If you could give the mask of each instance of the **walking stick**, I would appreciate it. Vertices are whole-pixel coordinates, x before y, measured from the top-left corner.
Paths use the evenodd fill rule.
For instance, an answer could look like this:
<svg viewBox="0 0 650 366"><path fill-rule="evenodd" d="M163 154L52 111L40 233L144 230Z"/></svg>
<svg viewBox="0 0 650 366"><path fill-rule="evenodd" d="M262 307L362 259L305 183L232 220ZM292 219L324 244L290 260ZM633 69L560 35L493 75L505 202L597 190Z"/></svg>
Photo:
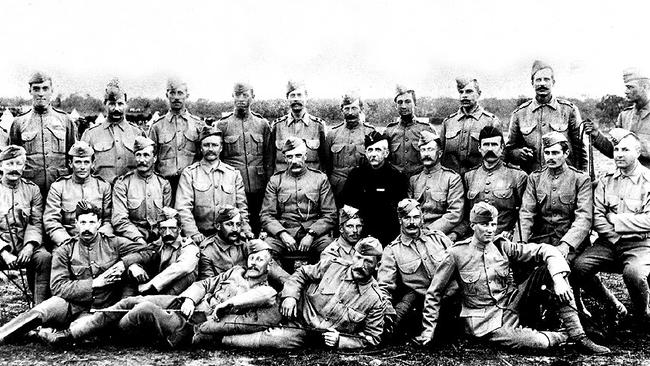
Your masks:
<svg viewBox="0 0 650 366"><path fill-rule="evenodd" d="M21 268L18 268L22 285L22 291L25 296L28 303L28 306L31 307L33 303L33 299L29 296L28 287L26 286L24 276ZM16 244L11 228L8 216L8 211L4 216L8 231L13 248L16 248ZM8 275L7 278L9 278Z"/></svg>

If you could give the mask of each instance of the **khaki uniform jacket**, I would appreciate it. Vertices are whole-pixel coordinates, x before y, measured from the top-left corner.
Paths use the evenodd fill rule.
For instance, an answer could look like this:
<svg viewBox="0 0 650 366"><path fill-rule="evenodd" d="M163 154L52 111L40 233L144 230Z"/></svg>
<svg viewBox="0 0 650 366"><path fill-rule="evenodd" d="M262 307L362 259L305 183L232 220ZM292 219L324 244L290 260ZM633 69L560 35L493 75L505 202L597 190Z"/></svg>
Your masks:
<svg viewBox="0 0 650 366"><path fill-rule="evenodd" d="M418 174L411 177L409 184L409 197L417 200L420 204L424 223L428 229L441 231L445 234L452 232L462 222L464 214L465 196L464 189L460 175L452 170L437 164L430 171L424 170Z"/></svg>
<svg viewBox="0 0 650 366"><path fill-rule="evenodd" d="M630 175L624 175L618 169L613 173L609 173L600 179L594 193L594 230L614 245L621 239L638 241L650 239L650 170L639 164Z"/></svg>
<svg viewBox="0 0 650 366"><path fill-rule="evenodd" d="M399 171L410 177L422 171L423 167L421 163L418 144L420 136L420 132L424 130L428 131L435 132L434 127L424 118L414 117L412 121L405 124L399 117L394 121L390 123L386 126L385 133L390 139L390 154L387 160Z"/></svg>
<svg viewBox="0 0 650 366"><path fill-rule="evenodd" d="M331 242L322 252L320 257L320 261L326 263L326 262L335 261L342 264L352 264L354 259L355 252L354 246L350 246L349 244L344 244L344 240L342 237L338 237Z"/></svg>
<svg viewBox="0 0 650 366"><path fill-rule="evenodd" d="M34 249L38 248L42 245L43 229L43 202L40 190L37 185L23 178L21 178L17 185L13 188L0 183L0 213L5 213L4 217L0 217L0 250L5 249L12 253L16 254L22 250L25 244L30 242L34 245Z"/></svg>
<svg viewBox="0 0 650 366"><path fill-rule="evenodd" d="M453 170L462 176L467 171L478 165L482 160L482 156L479 151L479 135L481 130L487 126L495 126L500 129L500 120L493 114L488 112L479 105L468 115L461 109L447 117L442 123L441 127L440 136L442 144L442 164L447 167Z"/></svg>
<svg viewBox="0 0 650 366"><path fill-rule="evenodd" d="M615 127L623 128L635 133L641 142L642 148L641 155L638 160L646 167L650 167L650 103L648 103L639 110L634 106L629 107L620 112L615 123ZM603 134L599 132L598 136L592 139L592 145L608 157L613 159L613 152L614 146L610 140L606 138Z"/></svg>
<svg viewBox="0 0 650 366"><path fill-rule="evenodd" d="M122 297L125 285L124 280L109 286L93 289L92 284L93 280L119 261L124 262L124 267L128 270L130 265L135 263L144 265L153 259L154 252L145 245L131 241L126 238L98 233L95 239L90 243L86 244L80 241L78 236L60 246L54 250L52 262L51 283L52 295L60 297L81 308L102 308L112 305Z"/></svg>
<svg viewBox="0 0 650 366"><path fill-rule="evenodd" d="M223 140L222 161L238 170L243 178L245 191L249 193L263 192L266 186L267 181L273 170L271 162L270 127L268 121L260 115L251 111L245 119L238 118L233 112L217 122L217 127L223 132Z"/></svg>
<svg viewBox="0 0 650 366"><path fill-rule="evenodd" d="M238 208L241 216L243 231L251 231L248 222L248 209L242 177L238 170L220 161L217 167L212 168L206 161L202 160L185 168L180 178L176 194L175 207L179 212L184 233L188 238L200 232L206 236L212 235L216 230L216 218L220 205L231 205Z"/></svg>
<svg viewBox="0 0 650 366"><path fill-rule="evenodd" d="M566 164L556 172L547 167L534 172L529 176L520 211L521 231L521 240L525 242L531 241L548 243L554 245L558 245L563 241L569 244L572 248L577 249L588 237L592 222L593 214L593 200L590 177L586 174ZM520 234L515 230L517 239Z"/></svg>
<svg viewBox="0 0 650 366"><path fill-rule="evenodd" d="M83 134L81 140L86 142L95 150L95 161L94 159L95 172L99 175L106 181L113 184L115 178L128 172L136 168L136 164L134 154L134 144L136 136L144 136L144 132L138 127L124 120L116 124L112 124L107 120L100 124L88 128Z"/></svg>
<svg viewBox="0 0 650 366"><path fill-rule="evenodd" d="M247 267L247 251L243 241L238 241L235 243L226 243L217 233L205 239L200 245L199 275L198 279L201 280L216 276L238 265L243 267Z"/></svg>
<svg viewBox="0 0 650 366"><path fill-rule="evenodd" d="M281 294L282 298L292 297L299 300L299 310L306 325L318 329L326 329L333 328L340 332L352 334L360 338L340 335L338 348L359 348L378 345L383 330L384 312L384 306L376 280L372 277L367 283L359 283L353 278L350 265L334 262L322 263L302 266L287 281Z"/></svg>
<svg viewBox="0 0 650 366"><path fill-rule="evenodd" d="M76 222L76 204L83 199L90 202L101 209L101 217L102 225L99 230L106 234L113 234L113 228L111 224L112 204L111 186L100 177L91 175L82 184L76 181L74 175L61 176L51 186L47 198L43 218L45 231L55 245L58 246L67 240L77 235Z"/></svg>
<svg viewBox="0 0 650 366"><path fill-rule="evenodd" d="M12 123L9 133L9 143L25 147L27 159L23 177L36 183L41 190L42 195L46 195L50 186L58 177L68 174L67 153L75 141L76 131L75 125L69 115L63 111L48 106L45 112L41 114L32 109L24 114L17 116Z"/></svg>
<svg viewBox="0 0 650 366"><path fill-rule="evenodd" d="M180 175L183 169L198 160L197 157L201 150L201 143L199 140L199 136L204 124L199 118L191 114L186 110L176 116L170 112L156 120L152 125L149 131L149 138L154 141L158 159L156 165L156 171L166 178Z"/></svg>
<svg viewBox="0 0 650 366"><path fill-rule="evenodd" d="M282 150L285 142L288 138L293 136L304 139L307 147L306 158L307 166L313 169L325 171L327 155L325 141L325 132L326 122L322 119L306 112L301 119L294 119L292 115L288 114L275 120L272 124L270 141L273 161L274 172L281 172L287 169L287 165Z"/></svg>
<svg viewBox="0 0 650 366"><path fill-rule="evenodd" d="M345 121L329 129L326 138L326 150L328 154L326 171L329 177L330 182L335 195L338 196L343 189L346 180L351 170L360 165L365 158L365 148L364 143L366 135L375 130L375 127L370 124L363 122L359 122L355 127L349 128Z"/></svg>
<svg viewBox="0 0 650 366"><path fill-rule="evenodd" d="M333 229L336 221L336 208L329 181L324 173L307 167L300 175L295 176L288 170L274 174L267 185L260 216L261 227L271 235L276 236L283 231L302 227L305 231L312 230L319 236L326 234Z"/></svg>
<svg viewBox="0 0 650 366"><path fill-rule="evenodd" d="M481 337L501 327L504 309L518 311L510 306L518 291L511 273L511 263L527 262L545 264L551 276L561 273L569 273L568 265L559 251L553 247L545 244L517 244L498 236L493 242L486 244L474 242L472 238L459 242L447 250L444 258L439 266L426 296L423 317L424 335L433 336L438 320L440 305L449 283L453 280L457 280L462 298L462 306L460 317L465 319L467 332L471 335Z"/></svg>
<svg viewBox="0 0 650 366"><path fill-rule="evenodd" d="M199 247L190 239L179 236L175 242L171 245L166 245L159 239L150 244L152 248L156 253L154 262L155 266L155 274L148 282L156 289L158 293L165 294L176 295L181 293L193 283L196 278L198 268L199 256Z"/></svg>
<svg viewBox="0 0 650 366"><path fill-rule="evenodd" d="M115 181L113 191L113 203L112 222L116 234L134 241L141 238L148 242L152 241L158 235L156 226L162 214L162 208L171 205L171 185L167 180L154 171L151 176L144 178L137 171L133 170L119 177Z"/></svg>
<svg viewBox="0 0 650 366"><path fill-rule="evenodd" d="M569 143L569 149L570 153L568 163L579 170L586 171L587 167L587 156L585 147L580 134L580 126L582 122L579 111L576 106L566 100L553 97L548 104L540 104L535 98L522 104L512 113L509 130L509 137L505 147L506 159L521 166L527 172L534 171L545 165L542 148L542 136L547 133L553 131L559 132L566 136ZM525 147L530 147L534 152L533 160L523 164L514 158L513 151Z"/></svg>

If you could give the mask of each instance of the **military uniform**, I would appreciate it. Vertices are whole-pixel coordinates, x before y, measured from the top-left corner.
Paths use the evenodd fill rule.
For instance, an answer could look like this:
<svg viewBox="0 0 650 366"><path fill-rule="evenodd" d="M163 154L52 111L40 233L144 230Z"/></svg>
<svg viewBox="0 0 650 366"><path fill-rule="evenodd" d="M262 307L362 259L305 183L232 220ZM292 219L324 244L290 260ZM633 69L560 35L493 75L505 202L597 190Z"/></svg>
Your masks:
<svg viewBox="0 0 650 366"><path fill-rule="evenodd" d="M223 132L223 140L222 161L235 168L241 173L247 198L251 224L255 232L259 232L260 227L259 220L259 214L264 196L264 191L267 182L273 171L271 146L269 142L270 132L269 122L259 114L251 112L242 120L232 112L217 122L217 127Z"/></svg>
<svg viewBox="0 0 650 366"><path fill-rule="evenodd" d="M170 245L164 244L160 238L153 242L150 246L156 254L152 262L153 266L148 266L152 275L150 280L143 285L151 284L155 288L156 292L161 294L178 295L186 289L195 281L197 277L199 258L199 247L190 238L184 238L179 235L176 240Z"/></svg>
<svg viewBox="0 0 650 366"><path fill-rule="evenodd" d="M46 202L43 217L44 227L47 234L56 246L77 235L75 210L77 203L82 199L90 202L101 209L100 219L102 223L100 230L106 234L113 234L113 228L111 224L112 205L111 186L100 177L91 175L82 182L78 182L72 173L71 175L59 177L51 186Z"/></svg>
<svg viewBox="0 0 650 366"><path fill-rule="evenodd" d="M247 266L247 252L243 241L239 241L232 243L227 243L217 234L205 239L200 245L199 275L198 279L201 280L216 276L238 265L243 266Z"/></svg>
<svg viewBox="0 0 650 366"><path fill-rule="evenodd" d="M250 231L248 224L248 211L242 176L236 169L222 162L213 168L206 161L202 160L183 169L176 195L175 207L180 213L183 231L188 238L200 233L207 237L216 232L215 220L219 206L228 204L236 207L241 214L243 231Z"/></svg>
<svg viewBox="0 0 650 366"><path fill-rule="evenodd" d="M43 202L38 186L22 177L15 186L11 187L5 184L0 184L0 212L6 212L5 216L0 219L0 245L9 252L17 256L28 242L35 246L30 262L27 267L27 271L30 289L33 289L35 303L37 304L47 299L50 293L49 285L52 256L43 245Z"/></svg>
<svg viewBox="0 0 650 366"><path fill-rule="evenodd" d="M320 261L323 262L335 261L344 264L352 264L354 259L354 255L356 252L353 246L349 244L344 244L344 240L341 236L335 239L325 248L321 254Z"/></svg>
<svg viewBox="0 0 650 366"><path fill-rule="evenodd" d="M279 237L280 232L286 231L298 242L310 231L314 237L312 249L320 254L330 241L328 235L334 227L336 220L336 208L329 181L324 173L306 167L299 175L295 176L288 170L276 173L271 178L266 188L265 198L262 207L260 220L263 228L270 236L267 241L275 253L281 256L285 253L286 249Z"/></svg>
<svg viewBox="0 0 650 366"><path fill-rule="evenodd" d="M107 120L100 124L95 125L87 129L80 140L87 142L95 150L95 161L94 159L95 172L106 181L112 184L115 178L128 172L136 168L134 153L135 136L144 136L144 132L137 126L124 119L118 123L112 123Z"/></svg>
<svg viewBox="0 0 650 366"><path fill-rule="evenodd" d="M149 177L142 177L136 169L119 177L115 180L113 192L113 204L112 223L117 234L134 241L143 238L146 242L151 242L157 239L159 234L156 227L161 215L162 208L171 205L172 198L170 182L154 171Z"/></svg>
<svg viewBox="0 0 650 366"><path fill-rule="evenodd" d="M299 268L285 285L281 295L283 299L289 297L299 300L299 320L291 324L291 328L287 327L270 328L264 331L246 335L224 336L223 345L255 348L267 347L291 349L310 344L311 329L327 330L332 328L354 336L341 334L337 347L341 349L362 348L379 344L383 326L384 305L376 281L372 278L366 283L358 283L353 278L350 265L331 262L324 267L321 263L314 265L306 265Z"/></svg>
<svg viewBox="0 0 650 366"><path fill-rule="evenodd" d="M529 177L519 213L521 226L521 238L516 229L516 237L525 242L531 241L548 243L556 246L565 241L574 251L578 251L582 243L587 240L592 221L592 212L593 202L590 179L588 175L579 171L576 168L566 165L556 169L545 167L532 173Z"/></svg>
<svg viewBox="0 0 650 366"><path fill-rule="evenodd" d="M420 136L420 132L424 130L428 131L435 132L433 127L426 118L420 118L414 116L412 121L406 123L399 118L387 125L384 133L389 137L390 147L390 154L387 160L399 171L410 177L419 173L423 168L420 159L418 144Z"/></svg>
<svg viewBox="0 0 650 366"><path fill-rule="evenodd" d="M534 98L522 104L512 113L509 130L509 137L505 147L506 159L521 166L527 172L534 171L545 165L542 148L542 136L547 133L553 131L559 132L566 137L569 142L569 156L568 163L579 170L583 171L587 170L587 158L585 146L582 140L579 127L582 121L577 107L567 100L553 97L549 103L541 104ZM514 157L514 150L523 148L528 147L534 151L532 160L525 162L517 161Z"/></svg>
<svg viewBox="0 0 650 366"><path fill-rule="evenodd" d="M627 129L636 134L641 142L641 155L638 161L646 167L650 167L650 102L638 110L634 105L626 108L622 111L618 115L615 127ZM601 133L599 132L597 137L593 138L592 144L605 155L610 158L613 158L614 144Z"/></svg>
<svg viewBox="0 0 650 366"><path fill-rule="evenodd" d="M441 127L440 136L443 154L442 157L442 164L446 167L454 171L462 176L469 170L477 165L482 161L482 157L479 151L479 133L486 126L500 126L500 121L496 116L478 105L469 113L465 113L461 108L443 120Z"/></svg>
<svg viewBox="0 0 650 366"><path fill-rule="evenodd" d="M288 138L293 136L303 139L307 145L306 160L307 166L313 169L318 170L325 171L327 155L325 140L325 132L326 122L322 119L314 116L304 111L303 116L297 119L292 116L292 114L288 114L277 119L272 123L271 136L270 140L271 148L272 165L276 173L284 171L288 168L282 149L285 142Z"/></svg>
<svg viewBox="0 0 650 366"><path fill-rule="evenodd" d="M75 141L76 132L74 123L67 113L50 106L42 113L38 113L33 109L15 118L11 126L9 134L10 144L23 146L28 154L23 177L36 183L40 190L42 196L46 196L50 186L58 177L68 174L66 154Z"/></svg>
<svg viewBox="0 0 650 366"><path fill-rule="evenodd" d="M421 206L424 225L429 229L442 231L446 235L450 233L462 222L464 213L464 190L461 178L455 171L437 164L430 170L426 169L410 178L408 196L417 200Z"/></svg>
<svg viewBox="0 0 650 366"><path fill-rule="evenodd" d="M155 169L159 173L172 184L172 189L175 193L182 170L197 160L197 154L200 154L201 143L199 140L199 136L204 123L197 117L185 110L177 115L169 112L155 121L152 125L147 136L155 143L155 148L158 158Z"/></svg>
<svg viewBox="0 0 650 366"><path fill-rule="evenodd" d="M364 137L376 128L370 124L364 122L360 122L350 128L345 121L329 129L326 138L326 150L329 156L327 160L329 165L326 170L337 202L337 206L342 206L340 196L347 178L351 170L360 165L365 157Z"/></svg>
<svg viewBox="0 0 650 366"><path fill-rule="evenodd" d="M496 233L507 232L512 232L515 227L518 215L518 208L521 207L523 194L526 187L527 177L526 173L518 168L512 167L500 160L495 166L489 169L482 163L474 169L468 171L464 176L464 184L467 189L467 203L466 212L469 212L476 202L486 202L494 206L498 211L497 229Z"/></svg>

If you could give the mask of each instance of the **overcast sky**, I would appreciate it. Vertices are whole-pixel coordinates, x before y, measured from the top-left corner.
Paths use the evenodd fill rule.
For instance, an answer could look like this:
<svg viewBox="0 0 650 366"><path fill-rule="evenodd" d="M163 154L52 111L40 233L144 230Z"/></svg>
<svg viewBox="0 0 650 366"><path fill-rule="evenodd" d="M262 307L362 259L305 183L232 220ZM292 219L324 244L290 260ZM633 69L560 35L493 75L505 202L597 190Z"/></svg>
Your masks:
<svg viewBox="0 0 650 366"><path fill-rule="evenodd" d="M424 1L384 0L310 1L194 1L190 0L124 1L3 0L1 4L0 37L3 48L0 59L0 96L28 96L27 78L34 69L43 69L53 74L56 92L66 93L81 92L100 97L107 81L114 76L121 78L129 96L164 96L165 79L171 74L185 78L189 84L191 99L228 100L235 80L249 80L255 88L258 99L283 97L287 79L304 79L312 98L339 97L348 89L359 89L363 97L392 97L395 83L411 84L421 96L456 96L454 76L461 74L475 74L480 81L484 97L513 97L532 94L530 83L530 65L538 57L555 66L557 95L577 97L623 93L622 70L629 66L650 67L648 1L499 0L483 1L434 0Z"/></svg>

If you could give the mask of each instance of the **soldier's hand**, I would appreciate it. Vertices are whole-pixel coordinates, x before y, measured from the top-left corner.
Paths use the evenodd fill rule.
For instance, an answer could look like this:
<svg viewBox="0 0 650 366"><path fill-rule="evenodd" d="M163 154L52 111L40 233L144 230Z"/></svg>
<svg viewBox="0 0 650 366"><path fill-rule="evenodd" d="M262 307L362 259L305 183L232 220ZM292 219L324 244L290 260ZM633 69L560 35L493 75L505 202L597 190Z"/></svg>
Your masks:
<svg viewBox="0 0 650 366"><path fill-rule="evenodd" d="M290 234L285 231L280 234L280 238L281 240L287 248L288 251L292 252L296 251L297 247L296 245L296 241Z"/></svg>
<svg viewBox="0 0 650 366"><path fill-rule="evenodd" d="M297 313L297 303L296 299L291 297L286 297L283 301L281 305L280 312L282 315L288 318L292 318L296 317Z"/></svg>
<svg viewBox="0 0 650 366"><path fill-rule="evenodd" d="M148 281L149 277L145 270L137 264L133 263L135 264L130 265L129 270L130 275L139 283L144 283Z"/></svg>
<svg viewBox="0 0 650 366"><path fill-rule="evenodd" d="M593 137L597 137L598 135L598 129L594 127L594 122L589 119L587 119L583 121L583 125L585 133L589 134Z"/></svg>
<svg viewBox="0 0 650 366"><path fill-rule="evenodd" d="M146 246L147 244L144 238L142 237L139 238L135 241L141 244Z"/></svg>
<svg viewBox="0 0 650 366"><path fill-rule="evenodd" d="M16 266L17 256L13 255L13 254L6 250L1 250L0 255L5 263L10 269L14 269Z"/></svg>
<svg viewBox="0 0 650 366"><path fill-rule="evenodd" d="M303 252L307 252L311 247L314 239L315 238L311 235L308 234L304 236L300 242L298 249L298 251Z"/></svg>
<svg viewBox="0 0 650 366"><path fill-rule="evenodd" d="M384 332L386 336L391 337L395 330L395 319L396 315L394 314L386 314L384 317Z"/></svg>
<svg viewBox="0 0 650 366"><path fill-rule="evenodd" d="M554 284L554 291L556 295L559 299L561 303L569 303L573 297L573 292L568 282L563 273L559 273L553 276Z"/></svg>
<svg viewBox="0 0 650 366"><path fill-rule="evenodd" d="M456 242L458 238L458 234L454 232L452 232L447 235L449 239L453 242Z"/></svg>
<svg viewBox="0 0 650 366"><path fill-rule="evenodd" d="M325 345L331 347L337 347L339 342L340 334L337 330L333 328L329 328L327 332L323 333L323 337L325 342Z"/></svg>
<svg viewBox="0 0 650 366"><path fill-rule="evenodd" d="M33 244L29 243L27 243L19 253L16 261L16 265L20 267L23 267L27 265L31 260L34 248Z"/></svg>
<svg viewBox="0 0 650 366"><path fill-rule="evenodd" d="M156 288L149 282L148 282L138 285L138 292L143 295L152 295L157 293L157 292Z"/></svg>
<svg viewBox="0 0 650 366"><path fill-rule="evenodd" d="M255 236L252 231L248 230L244 231L242 231L241 235L243 239L245 239L250 240L255 238Z"/></svg>
<svg viewBox="0 0 650 366"><path fill-rule="evenodd" d="M203 234L199 233L192 235L192 241L193 239L194 243L198 245L205 240L205 236Z"/></svg>
<svg viewBox="0 0 650 366"><path fill-rule="evenodd" d="M567 259L569 253L571 248L569 244L563 241L555 248L557 248L565 259Z"/></svg>
<svg viewBox="0 0 650 366"><path fill-rule="evenodd" d="M193 300L189 298L186 298L181 306L181 313L186 317L184 318L189 319L193 314L195 309L195 305Z"/></svg>
<svg viewBox="0 0 650 366"><path fill-rule="evenodd" d="M515 149L513 150L513 154L518 161L525 162L533 158L533 151L531 148L527 147L521 147L523 148Z"/></svg>

